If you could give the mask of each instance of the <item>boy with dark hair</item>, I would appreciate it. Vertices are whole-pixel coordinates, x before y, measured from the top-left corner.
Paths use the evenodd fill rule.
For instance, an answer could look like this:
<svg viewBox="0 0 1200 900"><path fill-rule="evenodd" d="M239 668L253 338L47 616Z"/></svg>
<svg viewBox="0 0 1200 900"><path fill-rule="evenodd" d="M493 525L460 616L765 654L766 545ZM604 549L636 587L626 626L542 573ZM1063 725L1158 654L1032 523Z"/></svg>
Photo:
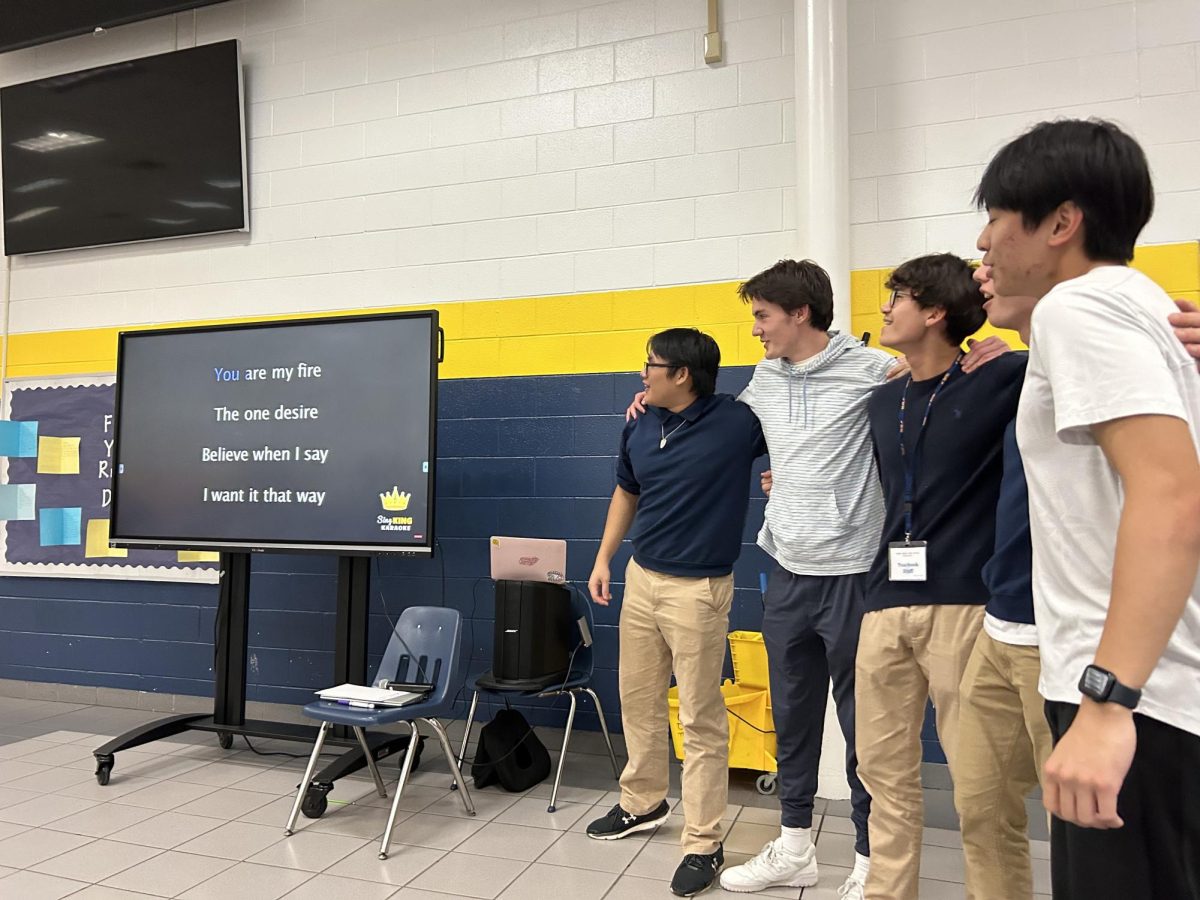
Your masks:
<svg viewBox="0 0 1200 900"><path fill-rule="evenodd" d="M1053 742L1039 690L1040 662L1034 609L1028 492L1013 420L1004 432L1004 471L996 513L995 552L982 571L989 595L983 624L961 684L959 756L955 785L956 804L962 823L967 894L990 900L1027 900L1034 895L1025 799L1040 782ZM978 267L974 276L982 289L989 322L996 327L1015 330L1028 346L1036 297L1008 297L995 292L990 265ZM1193 356L1200 355L1200 315L1181 301L1180 312L1170 317L1180 344Z"/></svg>
<svg viewBox="0 0 1200 900"><path fill-rule="evenodd" d="M633 556L627 566L619 629L620 645L619 675L623 725L629 760L621 776L621 801L606 815L586 826L589 837L609 841L654 828L668 817L667 692L673 672L678 685L684 740L682 860L670 885L675 894L688 897L711 886L724 863L721 821L726 812L728 785L728 722L720 685L732 595L732 566L739 554L749 496L747 485L753 460L767 451L760 426L751 409L730 397L714 395L720 355L716 341L695 329L671 329L651 337L642 376L651 413L627 424L622 434L617 481L588 589L600 606L611 602L611 560L632 525Z"/></svg>
<svg viewBox="0 0 1200 900"><path fill-rule="evenodd" d="M870 823L871 865L864 896L873 900L917 900L922 836L921 731L928 697L934 702L939 738L954 778L957 760L959 684L981 624L987 595L980 572L994 550L995 509L1001 481L1003 431L1015 413L1026 359L1009 353L969 374L963 374L961 340L984 323L983 300L967 262L950 254L936 254L905 262L889 276L881 343L905 354L912 373L878 389L869 401L868 412L886 508L882 537L870 573L856 665L857 742L859 773L872 798Z"/></svg>
<svg viewBox="0 0 1200 900"><path fill-rule="evenodd" d="M1033 589L1041 653L1041 690L1056 744L1044 771L1044 800L1052 815L1052 876L1056 898L1141 897L1200 898L1200 478L1196 433L1200 425L1200 375L1168 324L1175 305L1154 282L1125 266L1154 203L1148 166L1138 143L1109 122L1060 121L1040 124L1002 149L988 166L976 195L989 217L978 242L999 293L1040 298L1032 317L1029 371L1021 401L1016 432L1028 479L1033 546Z"/></svg>
<svg viewBox="0 0 1200 900"><path fill-rule="evenodd" d="M830 333L834 299L828 274L813 261L782 260L742 284L738 292L754 313L754 335L762 341L765 355L739 398L759 415L772 459L772 486L758 543L777 563L767 582L762 627L768 660L781 804L781 833L747 863L722 873L722 888L738 892L815 885L819 875L811 828L826 708L831 682L839 723L846 741L846 762L855 831L855 865L842 888L842 897L859 898L869 867L868 817L871 799L858 777L855 750L854 663L863 608L865 579L882 525L883 509L866 420L866 402L896 363L894 358L843 333Z"/></svg>

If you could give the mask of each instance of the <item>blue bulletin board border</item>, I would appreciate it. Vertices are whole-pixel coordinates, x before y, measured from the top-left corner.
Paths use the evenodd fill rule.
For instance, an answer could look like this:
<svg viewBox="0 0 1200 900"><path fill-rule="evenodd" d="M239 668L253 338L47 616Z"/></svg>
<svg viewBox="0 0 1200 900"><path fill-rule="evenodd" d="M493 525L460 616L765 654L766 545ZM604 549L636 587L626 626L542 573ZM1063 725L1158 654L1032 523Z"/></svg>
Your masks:
<svg viewBox="0 0 1200 900"><path fill-rule="evenodd" d="M0 514L7 517L0 521L0 575L118 579L204 583L217 583L218 563L184 552L134 549L115 551L108 548L108 516L111 498L108 473L111 456L115 379L114 375L10 379L5 384L0 448L10 455L0 456Z"/></svg>

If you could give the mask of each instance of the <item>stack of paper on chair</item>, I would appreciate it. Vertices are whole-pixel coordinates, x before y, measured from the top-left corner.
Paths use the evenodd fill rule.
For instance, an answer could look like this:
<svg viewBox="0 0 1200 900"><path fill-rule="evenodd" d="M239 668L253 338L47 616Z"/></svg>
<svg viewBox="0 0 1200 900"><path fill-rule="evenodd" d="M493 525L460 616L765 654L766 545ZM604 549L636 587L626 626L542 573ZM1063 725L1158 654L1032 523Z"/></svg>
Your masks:
<svg viewBox="0 0 1200 900"><path fill-rule="evenodd" d="M351 684L343 684L315 692L323 700L359 705L402 706L421 698L423 694L417 692L383 689Z"/></svg>

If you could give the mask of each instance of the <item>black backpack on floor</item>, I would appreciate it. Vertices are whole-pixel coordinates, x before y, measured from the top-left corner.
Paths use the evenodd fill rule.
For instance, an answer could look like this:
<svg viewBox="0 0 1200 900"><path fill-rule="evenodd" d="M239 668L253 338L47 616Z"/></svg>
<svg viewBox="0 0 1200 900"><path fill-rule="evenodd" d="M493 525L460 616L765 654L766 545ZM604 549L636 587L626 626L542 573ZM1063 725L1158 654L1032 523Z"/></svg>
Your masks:
<svg viewBox="0 0 1200 900"><path fill-rule="evenodd" d="M507 708L498 711L492 720L481 729L477 748L471 771L476 787L484 787L497 782L506 790L512 792L524 791L545 780L549 775L551 766L549 753L523 715L514 709Z"/></svg>

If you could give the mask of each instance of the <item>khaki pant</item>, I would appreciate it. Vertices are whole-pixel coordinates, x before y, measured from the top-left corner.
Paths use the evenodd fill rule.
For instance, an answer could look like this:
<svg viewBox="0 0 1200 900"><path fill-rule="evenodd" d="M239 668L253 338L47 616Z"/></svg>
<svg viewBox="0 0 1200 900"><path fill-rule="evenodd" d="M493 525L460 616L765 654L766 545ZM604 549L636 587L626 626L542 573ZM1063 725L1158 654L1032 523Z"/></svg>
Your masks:
<svg viewBox="0 0 1200 900"><path fill-rule="evenodd" d="M972 896L989 900L1029 900L1033 892L1025 798L1039 782L1043 766L1052 749L1052 739L1038 687L1040 664L1037 646L1005 645L981 630L962 680L957 769L954 773L956 805L960 816L966 865L966 886Z"/></svg>
<svg viewBox="0 0 1200 900"><path fill-rule="evenodd" d="M956 779L960 682L983 618L982 605L925 605L893 608L866 613L862 624L856 664L856 736L860 778L872 798L869 828L871 863L866 890L867 900L918 900L920 858L924 814L921 778L921 731L928 697L934 703L939 740L947 757L952 777Z"/></svg>
<svg viewBox="0 0 1200 900"><path fill-rule="evenodd" d="M631 559L628 564L619 625L620 649L619 675L623 730L629 758L620 778L622 809L638 816L652 811L666 796L669 780L667 694L673 670L678 684L685 755L682 786L684 821L681 843L684 853L711 854L722 841L721 820L726 811L728 787L728 720L720 686L733 590L732 575L715 578L688 578L667 575L644 569Z"/></svg>

